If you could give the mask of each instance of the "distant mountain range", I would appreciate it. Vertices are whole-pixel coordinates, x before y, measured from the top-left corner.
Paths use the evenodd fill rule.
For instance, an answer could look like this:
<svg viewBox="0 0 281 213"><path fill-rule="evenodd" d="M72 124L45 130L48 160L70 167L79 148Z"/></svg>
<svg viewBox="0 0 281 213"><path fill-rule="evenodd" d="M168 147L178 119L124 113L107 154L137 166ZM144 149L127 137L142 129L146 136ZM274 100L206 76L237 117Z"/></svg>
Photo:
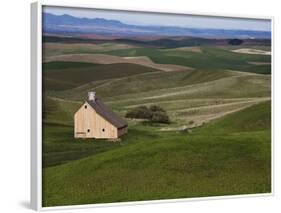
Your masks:
<svg viewBox="0 0 281 213"><path fill-rule="evenodd" d="M186 36L208 38L239 38L243 39L248 38L267 39L271 39L271 32L267 31L242 30L210 29L188 28L173 26L145 26L133 25L125 24L119 21L115 20L111 20L100 18L80 18L68 15L55 15L48 13L43 13L43 32L51 34L72 35L87 35L92 34L106 36L124 37L145 36Z"/></svg>

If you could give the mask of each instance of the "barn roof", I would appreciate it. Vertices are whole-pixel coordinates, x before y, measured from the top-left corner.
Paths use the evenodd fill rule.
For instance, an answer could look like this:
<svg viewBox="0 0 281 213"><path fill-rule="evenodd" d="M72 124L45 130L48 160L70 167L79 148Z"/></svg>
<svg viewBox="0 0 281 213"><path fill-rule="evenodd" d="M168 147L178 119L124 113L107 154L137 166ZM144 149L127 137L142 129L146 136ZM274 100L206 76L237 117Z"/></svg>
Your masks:
<svg viewBox="0 0 281 213"><path fill-rule="evenodd" d="M127 126L128 125L127 122L117 115L106 106L102 101L97 98L94 99L96 100L87 100L87 102L96 112L113 125L117 128L119 129Z"/></svg>

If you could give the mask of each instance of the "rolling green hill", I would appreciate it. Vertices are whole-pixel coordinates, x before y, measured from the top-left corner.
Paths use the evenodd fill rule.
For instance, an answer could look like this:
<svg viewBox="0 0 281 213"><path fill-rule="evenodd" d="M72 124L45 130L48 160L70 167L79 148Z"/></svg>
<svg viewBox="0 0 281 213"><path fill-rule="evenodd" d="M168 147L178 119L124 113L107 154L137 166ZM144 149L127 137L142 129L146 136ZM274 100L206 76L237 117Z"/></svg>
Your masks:
<svg viewBox="0 0 281 213"><path fill-rule="evenodd" d="M119 49L127 49L135 47L130 45L124 44L112 43L108 42L106 43L99 44L93 43L47 43L43 44L44 48L43 49L43 57L53 56L56 55L75 54L96 53L102 53L102 52L114 50Z"/></svg>
<svg viewBox="0 0 281 213"><path fill-rule="evenodd" d="M120 79L109 79L102 84L97 85L93 85L92 83L69 90L67 90L53 94L58 97L67 98L77 100L81 100L84 96L89 90L95 90L99 95L105 99L108 99L115 96L126 95L131 95L133 96L137 93L141 93L152 92L158 90L166 89L168 91L172 91L173 88L181 87L185 86L198 84L206 82L213 81L227 77L233 76L236 74L226 71L218 71L220 70L206 71L197 70L195 71L167 72L148 72L129 76L125 76ZM142 95L139 97L143 97L143 93ZM119 100L125 100L123 98Z"/></svg>
<svg viewBox="0 0 281 213"><path fill-rule="evenodd" d="M269 130L270 132L271 126L271 102L267 102L242 110L238 113L231 114L217 120L211 123L207 126L199 130L197 134L207 134L211 135L218 134L230 134L234 132L241 132L258 131Z"/></svg>
<svg viewBox="0 0 281 213"><path fill-rule="evenodd" d="M236 53L230 51L243 46L197 46L191 50L187 44L165 40L158 40L155 44L167 47L179 47L175 43L180 44L179 48L168 49L152 48L151 44L137 48L120 42L131 43L121 40L116 43L106 44L101 40L100 44L88 45L91 39L85 40L83 44L75 44L78 40L67 39L64 43L53 43L45 53L52 55L71 54L89 53L88 62L93 60L91 53L102 52L103 60L107 62L106 54L124 57L137 56L148 56L147 61L164 64L184 65L196 69L186 69L182 71L164 71L130 63L102 64L67 61L52 61L43 64L43 192L43 206L49 206L146 200L196 197L243 194L271 192L271 63L271 56ZM140 119L127 119L129 126L128 133L117 142L94 139L74 139L73 115L87 97L87 91L96 91L98 96L116 113L124 118L126 112L134 107L156 105L166 110L171 124L159 124ZM269 51L270 47L263 45L260 49ZM259 48L258 46L247 46L247 48Z"/></svg>
<svg viewBox="0 0 281 213"><path fill-rule="evenodd" d="M240 74L232 76L218 79L213 81L209 81L201 83L182 86L170 88L157 89L149 91L143 92L139 92L139 97L134 97L134 94L119 95L107 99L110 101L119 102L124 105L129 104L134 104L159 101L171 100L178 100L200 98L233 98L256 97L265 97L270 96L271 92L270 84L271 78L270 76L258 75L238 75Z"/></svg>
<svg viewBox="0 0 281 213"><path fill-rule="evenodd" d="M264 74L270 74L271 72L270 65L266 65L262 68L258 66L254 66L248 63L248 61L269 62L269 64L271 60L271 56L265 55L261 55L241 54L232 52L226 49L214 47L201 46L201 52L195 52L187 51L185 52L178 50L171 49L171 50L166 49L164 50L152 48L136 48L120 50L109 51L105 53L123 57L130 56L147 56L152 59L155 63L174 64L188 66L199 69L205 69L209 70L216 69L228 69L249 72Z"/></svg>
<svg viewBox="0 0 281 213"><path fill-rule="evenodd" d="M218 71L188 71L190 72L166 73L149 73L128 77L118 80L109 80L97 86L90 84L85 85L82 87L55 93L54 96L75 100L80 100L84 98L87 91L94 90L106 101L113 105L122 107L131 105L161 102L165 101L186 100L197 98L239 98L262 97L269 97L271 93L270 83L272 78L268 75L246 75L234 72Z"/></svg>
<svg viewBox="0 0 281 213"><path fill-rule="evenodd" d="M53 167L49 167L43 170L43 194L44 206L97 203L127 201L207 196L260 193L271 192L271 163L270 122L267 117L270 113L270 103L266 102L235 113L203 127L199 128L191 134L176 132L166 132L150 131L150 137L144 136L141 143L125 143L133 137L142 137L142 132L132 132L125 136L119 147L90 157ZM226 132L220 131L225 128Z"/></svg>
<svg viewBox="0 0 281 213"><path fill-rule="evenodd" d="M97 66L98 64L83 62L74 62L56 61L53 61L49 62L45 62L42 64L42 68L44 72L51 70L56 70L73 68L85 68Z"/></svg>
<svg viewBox="0 0 281 213"><path fill-rule="evenodd" d="M61 62L48 62L43 65L43 77L45 80L43 81L45 89L48 91L59 90L64 90L80 86L88 82L97 81L115 78L120 78L128 76L133 75L150 72L155 72L160 71L155 69L146 67L140 65L120 63L116 64L106 64L106 65L86 63L76 62Z"/></svg>
<svg viewBox="0 0 281 213"><path fill-rule="evenodd" d="M43 121L47 123L53 123L65 125L71 125L73 124L73 120L74 112L79 109L79 108L82 103L83 102L75 102L61 101L50 98L47 96L45 96L43 101L42 104L43 106L42 111L43 117Z"/></svg>
<svg viewBox="0 0 281 213"><path fill-rule="evenodd" d="M105 44L109 43L113 45L114 44L127 44L141 46L146 47L169 48L187 46L201 46L206 45L221 46L229 44L229 39L218 39L194 37L187 36L179 37L161 37L157 39L149 40L145 40L145 35L142 40L142 37L134 39L135 38L120 38L112 39L108 40L105 36L104 39L100 38L99 39L91 38L71 37L73 36L67 37L47 35L43 36L43 40L44 44L50 43L77 44ZM253 45L259 46L264 45L270 47L271 43L271 39L243 39L243 46L246 45L255 46Z"/></svg>

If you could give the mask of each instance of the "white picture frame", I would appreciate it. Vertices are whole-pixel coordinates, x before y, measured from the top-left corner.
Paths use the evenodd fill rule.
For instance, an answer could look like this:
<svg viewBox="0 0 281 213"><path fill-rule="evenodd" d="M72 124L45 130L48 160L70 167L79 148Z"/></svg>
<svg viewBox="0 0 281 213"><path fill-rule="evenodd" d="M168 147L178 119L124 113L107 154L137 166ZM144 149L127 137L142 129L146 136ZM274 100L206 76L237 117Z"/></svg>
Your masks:
<svg viewBox="0 0 281 213"><path fill-rule="evenodd" d="M242 198L262 196L270 196L274 195L274 139L273 135L274 125L274 115L274 90L273 92L274 84L274 17L266 16L244 16L232 14L226 14L216 13L212 14L208 13L185 11L180 10L176 11L171 10L167 11L167 10L164 11L156 9L147 10L143 11L135 8L127 7L128 8L108 7L105 8L95 3L89 5L89 4L58 3L43 1L39 1L31 4L31 205L32 209L39 211L44 210L70 209L81 208L103 207L111 206L134 205L173 202L183 202L199 200ZM124 202L118 203L96 204L77 205L52 207L42 207L42 8L45 6L70 7L87 8L109 10L119 10L137 12L150 12L172 14L195 15L239 18L270 19L272 24L271 28L272 42L271 46L272 52L272 63L271 67L272 73L271 87L272 91L272 128L271 132L272 142L272 147L271 156L272 160L271 165L271 175L272 179L271 183L271 193L267 193L247 195L235 195L193 198L171 199L164 200L148 201Z"/></svg>

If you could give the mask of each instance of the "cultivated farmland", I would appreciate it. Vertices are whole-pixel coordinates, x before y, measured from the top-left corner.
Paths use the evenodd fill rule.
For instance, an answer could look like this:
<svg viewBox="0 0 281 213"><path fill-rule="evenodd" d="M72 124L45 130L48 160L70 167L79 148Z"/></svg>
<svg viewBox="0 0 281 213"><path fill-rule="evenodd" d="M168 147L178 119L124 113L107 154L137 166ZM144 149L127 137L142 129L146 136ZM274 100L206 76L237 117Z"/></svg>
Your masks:
<svg viewBox="0 0 281 213"><path fill-rule="evenodd" d="M164 199L246 194L271 192L271 54L259 54L264 51L271 52L267 41L258 41L252 44L246 43L235 47L216 40L202 40L199 46L200 39L173 39L148 41L119 39L103 40L87 39L87 43L80 38L69 42L69 38L58 37L50 42L45 37L44 49L43 82L43 205L47 206ZM158 105L166 111L172 123L167 124L153 123L142 119L127 119L129 124L128 133L117 142L93 139L73 139L73 115L86 98L88 91L96 91L98 96L115 112L124 118L129 110L139 106ZM256 54L240 50L254 49Z"/></svg>

